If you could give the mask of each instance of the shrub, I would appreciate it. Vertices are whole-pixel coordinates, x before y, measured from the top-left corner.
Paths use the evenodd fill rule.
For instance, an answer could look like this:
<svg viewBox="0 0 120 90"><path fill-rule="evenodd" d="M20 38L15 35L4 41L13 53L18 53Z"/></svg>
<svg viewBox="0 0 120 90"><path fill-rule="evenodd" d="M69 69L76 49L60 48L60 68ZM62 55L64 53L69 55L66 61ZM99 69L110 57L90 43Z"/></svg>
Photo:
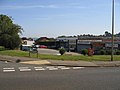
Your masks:
<svg viewBox="0 0 120 90"><path fill-rule="evenodd" d="M0 46L0 51L4 51L6 49L2 46Z"/></svg>
<svg viewBox="0 0 120 90"><path fill-rule="evenodd" d="M111 53L111 50L107 50L106 53L107 55L111 55L112 51Z"/></svg>
<svg viewBox="0 0 120 90"><path fill-rule="evenodd" d="M81 54L86 55L88 54L88 50L87 49L83 49L81 52Z"/></svg>
<svg viewBox="0 0 120 90"><path fill-rule="evenodd" d="M65 47L64 49L63 47L59 49L59 53L62 55L66 52Z"/></svg>
<svg viewBox="0 0 120 90"><path fill-rule="evenodd" d="M105 55L106 53L106 51L104 50L100 50L100 55Z"/></svg>
<svg viewBox="0 0 120 90"><path fill-rule="evenodd" d="M18 59L17 58L16 63L18 63L22 60Z"/></svg>
<svg viewBox="0 0 120 90"><path fill-rule="evenodd" d="M116 55L120 55L120 51L116 51Z"/></svg>

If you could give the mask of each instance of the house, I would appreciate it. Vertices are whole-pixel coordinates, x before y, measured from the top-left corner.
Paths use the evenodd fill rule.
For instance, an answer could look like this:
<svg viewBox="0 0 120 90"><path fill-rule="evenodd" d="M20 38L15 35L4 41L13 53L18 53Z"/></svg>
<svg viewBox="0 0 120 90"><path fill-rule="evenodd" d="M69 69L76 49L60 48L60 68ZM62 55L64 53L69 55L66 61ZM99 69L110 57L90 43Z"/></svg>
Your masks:
<svg viewBox="0 0 120 90"><path fill-rule="evenodd" d="M35 41L35 45L44 46L48 47L46 48L56 49L56 39L53 38L41 37L36 40Z"/></svg>
<svg viewBox="0 0 120 90"><path fill-rule="evenodd" d="M56 47L59 48L63 47L68 51L76 51L76 42L78 38L76 37L59 37L61 38L56 38Z"/></svg>
<svg viewBox="0 0 120 90"><path fill-rule="evenodd" d="M103 48L104 44L103 45L102 40L89 39L85 38L87 39L82 40L84 39L79 39L77 42L77 52L81 52L83 49L87 49L91 48L94 49L95 52L102 48Z"/></svg>
<svg viewBox="0 0 120 90"><path fill-rule="evenodd" d="M30 47L32 47L34 44L35 43L34 40L30 39L25 39L23 40L22 41L21 50L28 51L29 51Z"/></svg>

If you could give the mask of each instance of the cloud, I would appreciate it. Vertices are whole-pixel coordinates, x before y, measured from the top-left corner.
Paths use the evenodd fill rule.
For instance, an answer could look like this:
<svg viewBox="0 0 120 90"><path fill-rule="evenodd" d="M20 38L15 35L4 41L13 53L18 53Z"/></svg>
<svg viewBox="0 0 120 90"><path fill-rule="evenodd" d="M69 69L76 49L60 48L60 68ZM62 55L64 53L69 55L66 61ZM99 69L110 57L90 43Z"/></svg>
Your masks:
<svg viewBox="0 0 120 90"><path fill-rule="evenodd" d="M57 6L53 5L33 5L29 6L0 6L0 9L25 9L38 8L59 8Z"/></svg>
<svg viewBox="0 0 120 90"><path fill-rule="evenodd" d="M81 5L81 3L67 3L69 4L64 7L69 8L73 8L82 9L89 8L86 6Z"/></svg>
<svg viewBox="0 0 120 90"><path fill-rule="evenodd" d="M68 8L72 9L70 8L76 9L74 8L80 9L84 9L89 7L83 6L82 6L78 3L71 3L69 4L65 5L67 4L61 5L53 5L55 4L47 5L30 5L22 6L24 5L14 6L15 5L11 6L0 6L0 9L4 10L8 9L6 10L15 9L28 9L41 8L46 9L44 8L51 9L64 8L62 9L66 8L64 9L70 9Z"/></svg>
<svg viewBox="0 0 120 90"><path fill-rule="evenodd" d="M47 17L40 17L36 18L32 18L35 20L49 20L51 18Z"/></svg>
<svg viewBox="0 0 120 90"><path fill-rule="evenodd" d="M88 8L89 7L81 6L75 6L72 8L84 9Z"/></svg>
<svg viewBox="0 0 120 90"><path fill-rule="evenodd" d="M82 3L69 3L69 5L80 5Z"/></svg>
<svg viewBox="0 0 120 90"><path fill-rule="evenodd" d="M68 13L64 14L58 14L48 15L41 17L35 17L31 19L36 20L44 20L44 21L57 19L62 18L68 18L76 16L79 16L80 14L71 13Z"/></svg>

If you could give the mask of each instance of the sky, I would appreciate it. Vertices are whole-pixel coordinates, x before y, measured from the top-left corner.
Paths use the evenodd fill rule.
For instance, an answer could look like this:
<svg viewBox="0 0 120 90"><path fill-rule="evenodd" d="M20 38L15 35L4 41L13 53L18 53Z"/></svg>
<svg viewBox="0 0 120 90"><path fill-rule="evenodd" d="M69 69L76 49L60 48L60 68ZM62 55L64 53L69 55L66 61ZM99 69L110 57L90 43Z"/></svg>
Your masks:
<svg viewBox="0 0 120 90"><path fill-rule="evenodd" d="M111 32L111 12L112 0L0 0L0 14L4 14L12 17L14 23L20 25L24 30L23 34L20 36L25 37L55 37L63 35L70 36L85 34L92 34L97 35L104 34L105 31ZM115 0L115 33L119 33L120 31L120 0Z"/></svg>

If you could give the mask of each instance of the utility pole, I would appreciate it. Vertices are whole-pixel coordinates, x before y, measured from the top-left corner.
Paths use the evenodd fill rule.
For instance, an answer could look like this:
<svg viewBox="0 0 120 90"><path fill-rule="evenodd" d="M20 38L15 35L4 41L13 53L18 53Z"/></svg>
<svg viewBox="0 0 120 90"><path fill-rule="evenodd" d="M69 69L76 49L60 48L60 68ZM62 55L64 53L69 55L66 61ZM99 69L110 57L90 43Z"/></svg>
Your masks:
<svg viewBox="0 0 120 90"><path fill-rule="evenodd" d="M115 8L115 0L112 0L112 43L111 56L111 61L113 61L114 49L114 20Z"/></svg>

